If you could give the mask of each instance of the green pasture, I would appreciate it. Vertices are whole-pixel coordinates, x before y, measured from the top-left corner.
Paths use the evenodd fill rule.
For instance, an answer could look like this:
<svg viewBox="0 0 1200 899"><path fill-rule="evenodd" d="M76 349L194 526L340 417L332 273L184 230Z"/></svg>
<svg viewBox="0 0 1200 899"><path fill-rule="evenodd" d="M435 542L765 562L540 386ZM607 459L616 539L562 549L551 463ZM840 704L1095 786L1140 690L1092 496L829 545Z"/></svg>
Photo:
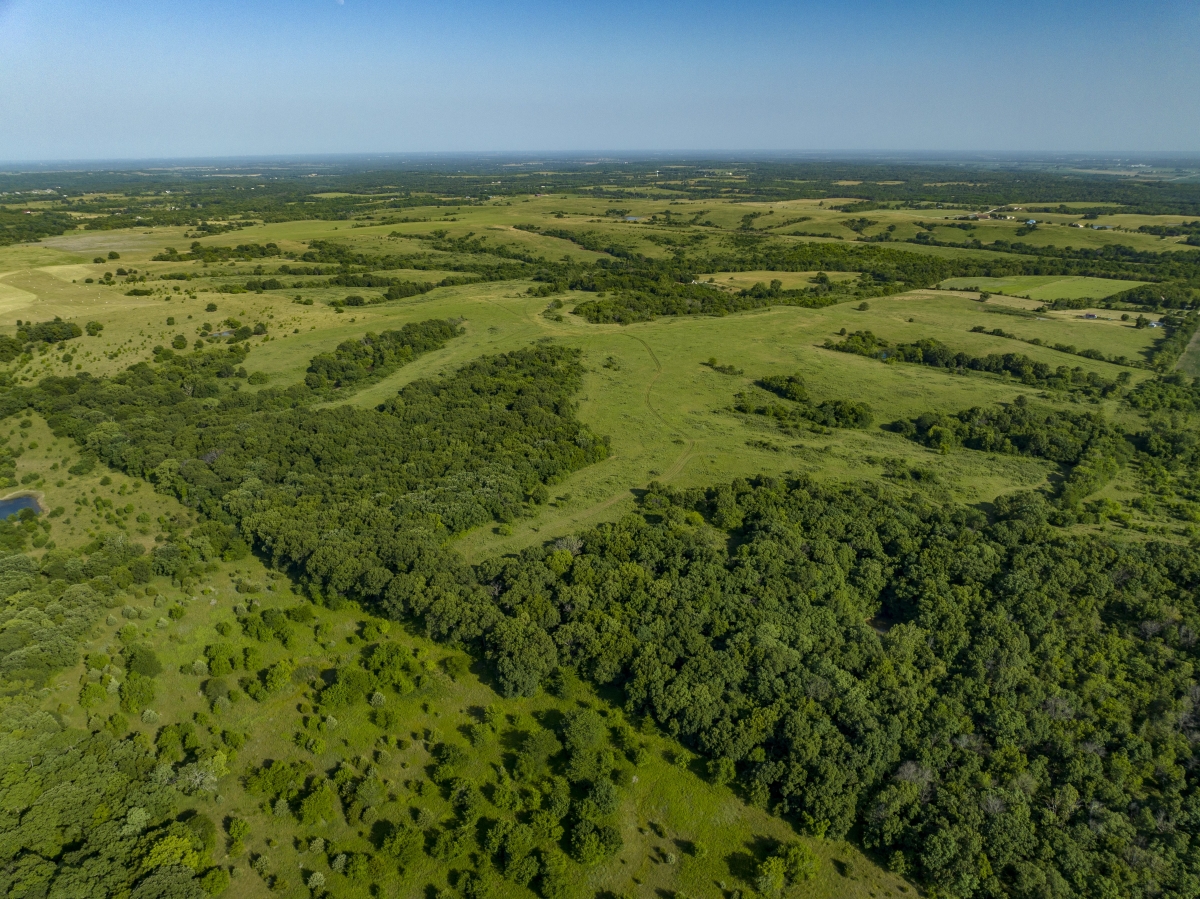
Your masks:
<svg viewBox="0 0 1200 899"><path fill-rule="evenodd" d="M975 290L1020 296L1035 300L1046 302L1063 299L1093 298L1100 299L1140 286L1146 282L1075 276L1016 276L1000 278L974 277L946 279L938 287L955 290Z"/></svg>
<svg viewBox="0 0 1200 899"><path fill-rule="evenodd" d="M1178 364L1178 369L1194 377L1200 377L1200 334L1193 337Z"/></svg>

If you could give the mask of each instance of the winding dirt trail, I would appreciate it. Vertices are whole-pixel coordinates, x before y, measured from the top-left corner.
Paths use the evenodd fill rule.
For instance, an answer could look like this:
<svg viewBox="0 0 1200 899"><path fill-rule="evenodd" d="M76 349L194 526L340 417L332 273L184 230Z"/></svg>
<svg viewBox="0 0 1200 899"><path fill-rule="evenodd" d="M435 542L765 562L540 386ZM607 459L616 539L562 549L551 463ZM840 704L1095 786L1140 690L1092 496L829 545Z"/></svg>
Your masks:
<svg viewBox="0 0 1200 899"><path fill-rule="evenodd" d="M655 374L647 385L645 397L646 404L651 413L666 427L672 427L667 421L654 407L651 401L651 393L656 383L663 373L662 365L654 351L646 341L639 337L631 335L626 335L642 345L646 350L655 366Z"/></svg>

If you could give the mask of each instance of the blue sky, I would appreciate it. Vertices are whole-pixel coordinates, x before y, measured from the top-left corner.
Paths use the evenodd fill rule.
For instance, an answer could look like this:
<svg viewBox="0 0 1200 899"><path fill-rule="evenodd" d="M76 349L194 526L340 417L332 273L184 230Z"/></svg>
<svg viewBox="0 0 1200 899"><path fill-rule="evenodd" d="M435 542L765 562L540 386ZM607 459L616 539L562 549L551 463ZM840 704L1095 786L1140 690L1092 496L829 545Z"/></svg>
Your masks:
<svg viewBox="0 0 1200 899"><path fill-rule="evenodd" d="M962 151L1200 151L1200 2L847 2L834 3L472 2L384 2L380 0L293 0L289 2L103 3L68 0L0 0L0 161L411 151L873 150Z"/></svg>

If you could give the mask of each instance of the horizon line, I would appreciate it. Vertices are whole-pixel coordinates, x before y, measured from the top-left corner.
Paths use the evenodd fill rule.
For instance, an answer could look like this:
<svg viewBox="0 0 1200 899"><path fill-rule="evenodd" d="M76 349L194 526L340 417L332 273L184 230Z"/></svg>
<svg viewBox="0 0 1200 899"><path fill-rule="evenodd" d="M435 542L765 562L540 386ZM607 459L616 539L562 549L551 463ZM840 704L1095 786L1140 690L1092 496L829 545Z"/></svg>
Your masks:
<svg viewBox="0 0 1200 899"><path fill-rule="evenodd" d="M958 161L1053 160L1071 159L1120 162L1125 159L1144 159L1200 162L1200 150L959 150L847 149L829 150L793 149L743 149L546 150L462 150L251 153L196 155L132 156L0 160L0 174L18 174L11 167L70 171L82 168L126 168L135 167L192 168L234 163L245 164L254 162L299 164L343 161L436 159L446 161L457 159L519 159L533 163L545 161L627 162L667 158L685 161L716 161L736 163L739 156L749 161L761 161L765 158L849 159L877 158Z"/></svg>

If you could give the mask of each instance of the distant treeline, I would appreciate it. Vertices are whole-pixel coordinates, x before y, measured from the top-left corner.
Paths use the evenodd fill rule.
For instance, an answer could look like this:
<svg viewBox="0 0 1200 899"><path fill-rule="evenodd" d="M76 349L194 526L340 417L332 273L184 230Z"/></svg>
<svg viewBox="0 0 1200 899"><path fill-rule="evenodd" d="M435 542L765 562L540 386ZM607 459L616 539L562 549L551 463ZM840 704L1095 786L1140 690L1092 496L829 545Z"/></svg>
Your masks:
<svg viewBox="0 0 1200 899"><path fill-rule="evenodd" d="M23 242L37 241L44 237L59 235L76 226L76 220L63 211L46 211L41 209L27 213L23 209L0 206L0 247Z"/></svg>
<svg viewBox="0 0 1200 899"><path fill-rule="evenodd" d="M421 208L449 210L524 194L552 192L623 202L636 198L740 199L762 201L849 198L837 207L853 214L884 207L935 208L940 205L984 209L1010 204L1106 214L1112 212L1200 216L1200 185L1181 179L1117 178L1051 170L1033 164L949 165L935 162L803 161L679 161L668 183L659 176L660 161L589 165L566 159L535 172L471 160L457 160L444 166L413 165L403 162L374 163L370 169L351 161L315 174L301 166L273 166L271 175L230 181L212 178L210 170L153 175L131 171L0 173L0 191L47 191L37 201L54 205L26 216L22 207L0 207L0 243L32 239L74 228L81 222L88 229L164 226L203 228L214 220L235 227L252 220L265 223L311 219L374 223L400 220L395 213Z"/></svg>

